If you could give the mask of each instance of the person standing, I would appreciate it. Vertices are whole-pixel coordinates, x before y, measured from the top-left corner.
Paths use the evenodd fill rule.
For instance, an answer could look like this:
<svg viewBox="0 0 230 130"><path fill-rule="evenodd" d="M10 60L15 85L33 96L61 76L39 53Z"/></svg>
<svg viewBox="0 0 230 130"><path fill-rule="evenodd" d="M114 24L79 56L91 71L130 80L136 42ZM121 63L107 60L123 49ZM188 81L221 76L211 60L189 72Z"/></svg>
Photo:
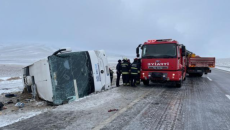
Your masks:
<svg viewBox="0 0 230 130"><path fill-rule="evenodd" d="M123 62L121 65L122 69L122 73L123 85L125 86L129 86L129 73L130 69L127 59L126 60L124 57Z"/></svg>
<svg viewBox="0 0 230 130"><path fill-rule="evenodd" d="M122 73L121 60L118 60L118 63L116 67L117 73L116 86L119 87L121 85L119 85L121 73Z"/></svg>
<svg viewBox="0 0 230 130"><path fill-rule="evenodd" d="M112 85L113 78L113 74L114 72L109 68L110 73L111 85Z"/></svg>
<svg viewBox="0 0 230 130"><path fill-rule="evenodd" d="M139 85L140 85L140 72L141 64L141 60L137 58L134 59L136 59L139 66L137 79L136 84Z"/></svg>
<svg viewBox="0 0 230 130"><path fill-rule="evenodd" d="M130 80L128 80L130 85L131 85L131 72L129 71L128 79ZM127 59L128 64L129 68L130 71L131 65L130 59Z"/></svg>
<svg viewBox="0 0 230 130"><path fill-rule="evenodd" d="M131 86L136 86L136 82L138 79L138 72L140 68L139 64L137 59L135 59L133 63L131 65Z"/></svg>

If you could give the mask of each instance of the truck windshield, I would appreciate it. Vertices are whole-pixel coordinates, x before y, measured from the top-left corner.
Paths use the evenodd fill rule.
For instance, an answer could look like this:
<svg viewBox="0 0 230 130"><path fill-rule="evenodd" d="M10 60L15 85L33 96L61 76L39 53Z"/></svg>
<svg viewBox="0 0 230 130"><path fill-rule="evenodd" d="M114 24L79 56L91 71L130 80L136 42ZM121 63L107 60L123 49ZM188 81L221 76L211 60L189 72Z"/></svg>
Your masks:
<svg viewBox="0 0 230 130"><path fill-rule="evenodd" d="M174 44L154 44L150 45L144 45L143 47L142 54L142 58L176 58L177 54L176 51L177 53L176 49L178 47Z"/></svg>

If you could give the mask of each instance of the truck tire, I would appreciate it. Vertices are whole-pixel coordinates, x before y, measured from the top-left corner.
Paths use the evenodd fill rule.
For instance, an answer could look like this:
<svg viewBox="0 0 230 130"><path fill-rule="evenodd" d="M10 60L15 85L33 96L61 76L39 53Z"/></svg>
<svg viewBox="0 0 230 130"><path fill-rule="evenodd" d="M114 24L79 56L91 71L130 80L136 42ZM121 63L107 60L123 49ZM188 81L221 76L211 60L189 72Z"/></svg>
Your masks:
<svg viewBox="0 0 230 130"><path fill-rule="evenodd" d="M143 84L146 86L150 85L149 84L149 80L143 80Z"/></svg>
<svg viewBox="0 0 230 130"><path fill-rule="evenodd" d="M202 77L203 75L203 73L198 73L197 75L198 77Z"/></svg>
<svg viewBox="0 0 230 130"><path fill-rule="evenodd" d="M195 74L189 73L189 77L193 77L194 75Z"/></svg>
<svg viewBox="0 0 230 130"><path fill-rule="evenodd" d="M189 77L202 77L203 75L203 73L191 73L190 72Z"/></svg>
<svg viewBox="0 0 230 130"><path fill-rule="evenodd" d="M182 84L182 80L177 82L176 83L176 88L181 88Z"/></svg>

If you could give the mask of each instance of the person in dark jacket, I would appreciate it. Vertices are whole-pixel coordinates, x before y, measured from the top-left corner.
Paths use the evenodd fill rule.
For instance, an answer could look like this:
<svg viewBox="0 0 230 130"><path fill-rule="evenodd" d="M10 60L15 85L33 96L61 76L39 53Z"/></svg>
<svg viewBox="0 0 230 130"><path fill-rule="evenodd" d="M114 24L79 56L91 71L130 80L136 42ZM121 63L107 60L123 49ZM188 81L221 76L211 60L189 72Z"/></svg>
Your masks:
<svg viewBox="0 0 230 130"><path fill-rule="evenodd" d="M1 101L0 104L0 112L4 107L4 105Z"/></svg>
<svg viewBox="0 0 230 130"><path fill-rule="evenodd" d="M138 64L139 64L138 75L136 83L138 85L140 85L140 72L141 64L141 60L137 58L134 59L136 59Z"/></svg>
<svg viewBox="0 0 230 130"><path fill-rule="evenodd" d="M114 72L109 68L110 73L111 85L112 85L113 78L113 74Z"/></svg>
<svg viewBox="0 0 230 130"><path fill-rule="evenodd" d="M129 78L129 83L131 86L131 72L129 70L128 80ZM127 60L129 67L130 68L131 68L131 64L130 59L127 59Z"/></svg>
<svg viewBox="0 0 230 130"><path fill-rule="evenodd" d="M116 67L117 73L116 86L119 87L121 85L119 85L121 73L122 73L121 60L118 60L118 63Z"/></svg>
<svg viewBox="0 0 230 130"><path fill-rule="evenodd" d="M131 65L131 86L136 86L136 82L138 79L138 71L140 70L140 66L137 59L135 59L133 63Z"/></svg>
<svg viewBox="0 0 230 130"><path fill-rule="evenodd" d="M130 66L127 60L128 59L123 59L123 63L121 64L122 70L123 86L124 85L125 86L129 86L130 85L129 82L129 78Z"/></svg>

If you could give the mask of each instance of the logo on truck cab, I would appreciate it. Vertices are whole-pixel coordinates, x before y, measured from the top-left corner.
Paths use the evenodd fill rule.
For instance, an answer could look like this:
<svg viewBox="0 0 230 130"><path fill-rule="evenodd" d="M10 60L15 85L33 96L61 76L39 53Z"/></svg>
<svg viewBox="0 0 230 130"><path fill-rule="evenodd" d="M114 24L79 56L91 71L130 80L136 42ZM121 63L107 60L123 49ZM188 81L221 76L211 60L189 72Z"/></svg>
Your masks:
<svg viewBox="0 0 230 130"><path fill-rule="evenodd" d="M154 62L156 63L148 63L148 66L169 66L169 62L165 63L160 63Z"/></svg>

